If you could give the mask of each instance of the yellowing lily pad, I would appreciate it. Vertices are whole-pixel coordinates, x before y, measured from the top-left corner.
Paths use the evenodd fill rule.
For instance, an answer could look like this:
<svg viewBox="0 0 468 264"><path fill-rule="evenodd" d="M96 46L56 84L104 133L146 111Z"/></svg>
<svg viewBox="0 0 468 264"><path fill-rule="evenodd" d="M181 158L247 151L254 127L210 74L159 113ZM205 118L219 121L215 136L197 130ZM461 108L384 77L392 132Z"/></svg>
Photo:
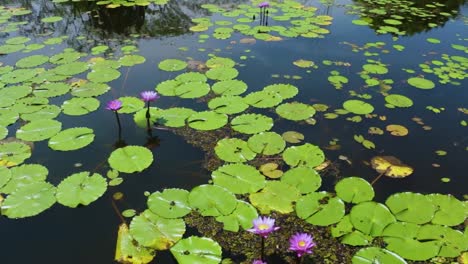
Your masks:
<svg viewBox="0 0 468 264"><path fill-rule="evenodd" d="M393 124L392 125L388 125L386 128L386 130L390 132L391 135L396 136L404 136L408 135L409 132L407 128L401 125L397 125Z"/></svg>
<svg viewBox="0 0 468 264"><path fill-rule="evenodd" d="M403 178L408 176L413 173L413 168L407 165L403 164L400 160L393 156L375 156L371 161L372 168L376 170L377 172L382 173L389 177L396 178Z"/></svg>

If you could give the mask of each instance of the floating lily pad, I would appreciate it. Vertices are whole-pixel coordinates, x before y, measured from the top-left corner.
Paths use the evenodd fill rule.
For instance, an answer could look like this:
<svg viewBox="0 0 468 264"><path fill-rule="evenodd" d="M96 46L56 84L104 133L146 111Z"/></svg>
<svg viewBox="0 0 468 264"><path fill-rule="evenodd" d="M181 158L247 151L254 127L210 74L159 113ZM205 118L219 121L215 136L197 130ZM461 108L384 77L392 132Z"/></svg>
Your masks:
<svg viewBox="0 0 468 264"><path fill-rule="evenodd" d="M186 68L188 64L184 61L176 59L168 59L161 61L158 65L159 69L166 71L178 71L182 70Z"/></svg>
<svg viewBox="0 0 468 264"><path fill-rule="evenodd" d="M229 114L233 114L240 113L246 110L249 106L249 105L244 102L243 103L242 97L238 96L220 96L222 97L217 97L213 99L208 102L208 107L212 110L219 113Z"/></svg>
<svg viewBox="0 0 468 264"><path fill-rule="evenodd" d="M237 77L239 73L235 68L221 67L216 67L218 68L213 68L207 71L206 75L209 79L221 81L231 80Z"/></svg>
<svg viewBox="0 0 468 264"><path fill-rule="evenodd" d="M65 51L61 53L54 55L51 57L50 57L49 61L54 64L65 64L70 63L79 59L83 54L80 53L73 50L71 51Z"/></svg>
<svg viewBox="0 0 468 264"><path fill-rule="evenodd" d="M95 173L91 175L91 172L82 172L73 174L64 179L57 187L57 195L56 193L57 202L66 206L74 208L81 204L82 205L88 205L96 200L103 195L107 188L107 183L105 179L99 174Z"/></svg>
<svg viewBox="0 0 468 264"><path fill-rule="evenodd" d="M433 89L435 86L435 84L430 80L419 77L413 77L409 79L408 80L408 84L420 89Z"/></svg>
<svg viewBox="0 0 468 264"><path fill-rule="evenodd" d="M178 218L182 217L186 215L191 211L191 207L189 206L188 199L189 192L185 190L179 189L166 189L162 192L156 192L152 194L148 197L148 207L152 212L165 218Z"/></svg>
<svg viewBox="0 0 468 264"><path fill-rule="evenodd" d="M13 193L17 190L22 188L27 185L38 182L44 182L49 172L47 168L39 164L22 164L24 165L14 167L10 169L10 179L1 190L2 193L9 194Z"/></svg>
<svg viewBox="0 0 468 264"><path fill-rule="evenodd" d="M437 208L433 217L432 222L434 224L450 226L454 226L463 223L467 216L467 211L468 209L465 202L465 205L460 201L451 195L433 194L427 196Z"/></svg>
<svg viewBox="0 0 468 264"><path fill-rule="evenodd" d="M385 205L375 202L369 201L367 202L363 202L356 205L352 208L350 214L350 218L351 222L356 229L366 234L373 236L373 237L380 236L387 225L395 222L396 220L392 213L388 209Z"/></svg>
<svg viewBox="0 0 468 264"><path fill-rule="evenodd" d="M325 161L325 157L323 151L317 146L308 143L300 146L293 146L286 149L283 153L283 158L286 163L292 167L304 166L309 167L315 167L319 165Z"/></svg>
<svg viewBox="0 0 468 264"><path fill-rule="evenodd" d="M321 185L322 180L319 174L314 169L307 167L296 167L289 170L285 172L281 178L281 181L295 187L299 190L301 194L305 194L313 192L317 190Z"/></svg>
<svg viewBox="0 0 468 264"><path fill-rule="evenodd" d="M137 125L139 127L146 128L147 126L147 120L146 116L147 108L143 108L134 114L134 121ZM161 109L154 107L150 107L150 126L155 123L157 119L157 115L161 110Z"/></svg>
<svg viewBox="0 0 468 264"><path fill-rule="evenodd" d="M69 63L60 65L53 69L54 72L60 75L71 76L79 74L84 72L88 70L89 66L88 63L84 62L73 62Z"/></svg>
<svg viewBox="0 0 468 264"><path fill-rule="evenodd" d="M32 40L31 39L27 37L21 36L16 37L10 38L5 41L6 44L13 45L23 44L28 42Z"/></svg>
<svg viewBox="0 0 468 264"><path fill-rule="evenodd" d="M257 154L248 147L247 142L237 138L225 138L218 141L214 149L217 156L221 159L228 162L245 162L254 159Z"/></svg>
<svg viewBox="0 0 468 264"><path fill-rule="evenodd" d="M371 165L377 172L382 173L389 177L396 178L403 178L408 176L413 173L413 168L407 165L403 164L400 160L395 157L391 156L376 156L371 159Z"/></svg>
<svg viewBox="0 0 468 264"><path fill-rule="evenodd" d="M242 227L245 231L253 226L253 220L259 216L255 208L250 204L246 202L242 201L238 201L236 209L234 210L232 214L225 216L220 216L216 217L216 220L223 223L223 229L228 231L237 232L239 231L239 227Z"/></svg>
<svg viewBox="0 0 468 264"><path fill-rule="evenodd" d="M45 63L49 61L49 57L48 57L44 55L31 55L33 56L26 57L21 59L16 62L16 67L23 68L29 68L36 67Z"/></svg>
<svg viewBox="0 0 468 264"><path fill-rule="evenodd" d="M259 114L244 114L236 117L231 121L231 125L232 129L241 133L248 134L254 134L270 130L273 125L273 119L269 117Z"/></svg>
<svg viewBox="0 0 468 264"><path fill-rule="evenodd" d="M250 137L248 141L248 147L255 152L259 154L266 155L273 155L281 153L285 149L286 143L282 137L278 134L274 132L261 132Z"/></svg>
<svg viewBox="0 0 468 264"><path fill-rule="evenodd" d="M3 202L1 206L2 214L10 218L22 218L34 216L40 213L49 208L56 202L55 193L56 190L54 186L48 183L44 182L35 182L37 183L32 183L21 188L20 188L8 196Z"/></svg>
<svg viewBox="0 0 468 264"><path fill-rule="evenodd" d="M258 92L254 92L247 95L244 99L246 103L252 106L259 108L270 108L275 106L281 103L283 99L279 93L273 92L260 91Z"/></svg>
<svg viewBox="0 0 468 264"><path fill-rule="evenodd" d="M406 192L404 193L397 193L392 195L387 199L385 203L391 211L396 218L401 221L419 224L424 224L430 222L434 215L436 209L429 198L421 194L415 193Z"/></svg>
<svg viewBox="0 0 468 264"><path fill-rule="evenodd" d="M354 203L356 204L367 201L371 201L374 197L375 193L371 185L365 180L361 178L357 177L348 177L344 179L339 181L335 186L335 190L338 196L344 201L350 203Z"/></svg>
<svg viewBox="0 0 468 264"><path fill-rule="evenodd" d="M190 127L195 129L204 131L209 130L214 130L222 127L227 124L228 120L228 119L227 115L214 112L215 111L202 111L204 112L199 112L192 115L188 118L187 122Z"/></svg>
<svg viewBox="0 0 468 264"><path fill-rule="evenodd" d="M110 68L97 68L87 74L87 79L91 81L92 82L99 83L103 83L112 81L120 77L121 73L117 70Z"/></svg>
<svg viewBox="0 0 468 264"><path fill-rule="evenodd" d="M59 16L52 16L50 17L43 18L42 17L41 22L46 23L51 23L58 22L62 20L63 20L63 18Z"/></svg>
<svg viewBox="0 0 468 264"><path fill-rule="evenodd" d="M237 201L234 195L230 192L224 188L216 185L200 185L194 188L193 188L189 195L189 203L191 207L196 209L204 216L213 216L228 215L233 212L237 205Z"/></svg>
<svg viewBox="0 0 468 264"><path fill-rule="evenodd" d="M29 145L19 142L10 142L6 143L0 143L0 166L10 167L18 165L22 163L31 156L31 148Z"/></svg>
<svg viewBox="0 0 468 264"><path fill-rule="evenodd" d="M165 250L171 248L176 242L180 240L185 232L185 224L183 220L178 218L176 219L169 219L163 218L153 213L149 210L145 210L142 214L134 217L130 225L130 233L140 245L158 250Z"/></svg>
<svg viewBox="0 0 468 264"><path fill-rule="evenodd" d="M144 108L145 107L145 103L139 98L127 96L125 97L120 97L118 100L122 102L122 108L118 110L118 113L123 113L127 114L130 113L134 113Z"/></svg>
<svg viewBox="0 0 468 264"><path fill-rule="evenodd" d="M154 256L153 250L144 247L136 243L135 242L134 238L130 235L128 227L126 224L121 224L119 227L116 246L115 259L117 261L123 263L129 262L145 264L145 263L149 263L153 260Z"/></svg>
<svg viewBox="0 0 468 264"><path fill-rule="evenodd" d="M462 252L468 249L468 240L463 234L463 233L457 230L454 230L448 227L436 225L432 225L428 224L423 226L418 230L417 239L422 242L435 242L440 247L440 251L438 252L438 256L445 257L455 257L459 256Z"/></svg>
<svg viewBox="0 0 468 264"><path fill-rule="evenodd" d="M291 103L287 103L280 105L276 108L276 113L280 116L286 119L296 121L304 120L311 117L315 114L316 110L311 106L310 105L297 102L293 102Z"/></svg>
<svg viewBox="0 0 468 264"><path fill-rule="evenodd" d="M146 148L139 146L127 146L122 148L117 149L112 152L108 160L109 164L111 168L120 172L131 173L136 172L140 172L147 168L152 164L153 160L153 155L151 151Z"/></svg>
<svg viewBox="0 0 468 264"><path fill-rule="evenodd" d="M57 106L53 105L46 105L46 106L35 112L31 113L26 113L21 115L21 119L22 119L26 121L31 121L43 119L53 119L57 117L60 113L61 112L61 108Z"/></svg>
<svg viewBox="0 0 468 264"><path fill-rule="evenodd" d="M226 80L224 81L219 81L214 84L211 88L212 89L214 93L227 96L231 95L231 96L243 94L247 89L247 85L245 82L238 80Z"/></svg>
<svg viewBox="0 0 468 264"><path fill-rule="evenodd" d="M354 264L370 264L375 263L376 260L381 263L396 264L406 264L407 262L397 254L388 250L376 247L369 247L360 249L353 257L351 262Z"/></svg>
<svg viewBox="0 0 468 264"><path fill-rule="evenodd" d="M62 105L62 109L64 114L68 115L75 116L85 115L98 109L100 105L100 101L95 98L83 97L76 97L78 98L73 98L69 100L64 101Z"/></svg>
<svg viewBox="0 0 468 264"><path fill-rule="evenodd" d="M69 151L79 149L84 147L88 145L93 141L95 136L92 129L84 127L78 127L74 128L70 128L62 131L53 137L49 139L48 145L51 149L61 151Z"/></svg>
<svg viewBox="0 0 468 264"><path fill-rule="evenodd" d="M236 194L254 193L259 190L265 186L265 177L261 175L259 171L253 167L249 165L241 164L228 164L220 167L212 173L212 177L214 184L223 187L232 192Z"/></svg>
<svg viewBox="0 0 468 264"><path fill-rule="evenodd" d="M257 193L250 194L249 198L252 205L253 205L263 214L268 214L272 211L276 211L284 214L293 212L293 203L301 196L297 188L285 183L277 181L267 181L266 185L264 189Z"/></svg>
<svg viewBox="0 0 468 264"><path fill-rule="evenodd" d="M397 94L392 94L385 97L385 101L390 104L397 107L410 107L413 105L413 101L409 98L405 96Z"/></svg>
<svg viewBox="0 0 468 264"><path fill-rule="evenodd" d="M343 201L337 197L333 197L326 192L318 192L316 193L311 193L303 197L297 202L296 206L296 210L297 216L309 223L314 225L323 226L327 226L338 222L342 219L345 214L345 209Z"/></svg>
<svg viewBox="0 0 468 264"><path fill-rule="evenodd" d="M33 121L23 126L16 131L16 137L23 140L28 141L41 141L49 138L55 135L60 131L62 127L62 123L56 120L36 120L38 121Z"/></svg>
<svg viewBox="0 0 468 264"><path fill-rule="evenodd" d="M162 125L170 127L182 127L186 125L186 119L196 113L194 110L187 108L171 107L173 108L166 109L160 110L162 111L157 111L154 115L156 123Z"/></svg>
<svg viewBox="0 0 468 264"><path fill-rule="evenodd" d="M17 69L19 70L14 70L5 74L0 76L0 82L6 83L7 84L11 84L22 83L26 81L31 79L37 75L37 71L29 69Z"/></svg>
<svg viewBox="0 0 468 264"><path fill-rule="evenodd" d="M125 55L119 59L119 63L123 66L128 66L128 67L143 63L146 61L145 57L138 55Z"/></svg>
<svg viewBox="0 0 468 264"><path fill-rule="evenodd" d="M290 143L299 143L304 140L304 135L298 132L294 131L287 131L282 134L283 139L287 142Z"/></svg>
<svg viewBox="0 0 468 264"><path fill-rule="evenodd" d="M265 87L264 87L263 91L267 92L268 93L274 93L279 95L283 100L292 98L297 95L299 90L296 86L289 84L272 84Z"/></svg>
<svg viewBox="0 0 468 264"><path fill-rule="evenodd" d="M34 88L33 93L35 96L40 97L44 97L48 98L60 96L65 94L68 93L71 87L68 84L64 83L54 82L50 82L52 83L46 83L41 85L41 86Z"/></svg>
<svg viewBox="0 0 468 264"><path fill-rule="evenodd" d="M231 68L235 66L235 61L229 58L217 57L212 57L206 61L206 66L210 68L215 68L224 67Z"/></svg>
<svg viewBox="0 0 468 264"><path fill-rule="evenodd" d="M388 69L383 65L375 64L365 64L364 66L363 64L363 69L367 72L373 74L384 74L388 73Z"/></svg>
<svg viewBox="0 0 468 264"><path fill-rule="evenodd" d="M170 250L176 259L178 263L183 264L192 264L196 263L211 264L217 264L221 262L222 250L218 243L209 238L203 237L197 237L193 236L180 241L174 246Z"/></svg>
<svg viewBox="0 0 468 264"><path fill-rule="evenodd" d="M352 99L353 100L348 100L343 103L343 108L348 111L355 114L359 114L363 115L372 113L374 111L374 107L370 104L360 100L356 100Z"/></svg>

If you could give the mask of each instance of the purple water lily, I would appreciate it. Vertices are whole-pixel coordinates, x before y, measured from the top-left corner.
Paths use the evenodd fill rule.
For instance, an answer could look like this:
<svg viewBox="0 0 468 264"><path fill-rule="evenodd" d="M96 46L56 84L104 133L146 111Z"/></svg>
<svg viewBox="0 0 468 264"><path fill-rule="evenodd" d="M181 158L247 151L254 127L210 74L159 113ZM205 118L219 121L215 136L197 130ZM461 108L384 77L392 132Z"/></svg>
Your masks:
<svg viewBox="0 0 468 264"><path fill-rule="evenodd" d="M306 233L297 233L291 237L289 241L290 245L289 250L296 252L296 253L299 259L302 255L312 253L312 248L316 245L313 240L312 236Z"/></svg>
<svg viewBox="0 0 468 264"><path fill-rule="evenodd" d="M265 238L272 232L277 230L280 228L275 226L275 219L268 217L263 217L261 216L253 220L253 225L255 226L251 229L246 230L248 231L257 234Z"/></svg>
<svg viewBox="0 0 468 264"><path fill-rule="evenodd" d="M268 2L264 1L266 2L262 2L257 6L260 8L265 8L269 7L269 2Z"/></svg>
<svg viewBox="0 0 468 264"><path fill-rule="evenodd" d="M116 99L116 100L109 101L106 106L106 108L107 110L116 111L120 110L122 107L122 103L121 101Z"/></svg>
<svg viewBox="0 0 468 264"><path fill-rule="evenodd" d="M252 264L266 264L268 263L261 260L254 260Z"/></svg>
<svg viewBox="0 0 468 264"><path fill-rule="evenodd" d="M141 99L145 102L150 102L154 101L160 97L156 92L152 91L144 91L140 93Z"/></svg>

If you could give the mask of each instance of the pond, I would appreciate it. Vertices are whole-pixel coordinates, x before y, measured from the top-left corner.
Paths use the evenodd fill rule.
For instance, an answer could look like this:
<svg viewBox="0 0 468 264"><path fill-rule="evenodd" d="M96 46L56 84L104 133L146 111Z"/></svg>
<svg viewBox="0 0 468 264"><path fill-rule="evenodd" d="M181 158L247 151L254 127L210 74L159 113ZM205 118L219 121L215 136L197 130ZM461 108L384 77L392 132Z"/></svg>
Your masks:
<svg viewBox="0 0 468 264"><path fill-rule="evenodd" d="M2 263L241 263L263 260L270 263L468 263L468 80L468 6L464 0L432 1L386 0L256 1L112 0L96 1L38 0L3 0L0 4L0 190ZM271 222L253 224L258 217L272 217L278 230L274 230ZM297 233L308 234L291 239Z"/></svg>

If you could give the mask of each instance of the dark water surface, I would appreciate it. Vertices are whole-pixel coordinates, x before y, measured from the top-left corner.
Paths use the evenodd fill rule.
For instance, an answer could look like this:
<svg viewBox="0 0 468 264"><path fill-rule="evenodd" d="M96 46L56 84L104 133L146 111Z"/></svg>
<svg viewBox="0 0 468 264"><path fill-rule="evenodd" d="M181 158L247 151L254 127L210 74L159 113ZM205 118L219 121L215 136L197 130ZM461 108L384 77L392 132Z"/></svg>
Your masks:
<svg viewBox="0 0 468 264"><path fill-rule="evenodd" d="M460 126L460 121L468 120L468 116L456 110L462 107L468 108L468 80L462 80L460 85L440 84L433 74L424 75L436 83L436 89L422 91L405 83L408 78L421 73L418 64L440 58L442 53L467 57L467 53L451 48L451 44L468 45L468 5L463 1L447 1L446 10L458 10L459 14L452 17L437 16L440 26L434 28L424 27L415 19L402 26L410 35L400 37L395 44L390 34L378 35L372 27L355 25L351 23L358 15L346 13L350 5L364 5L360 2L336 1L329 7L314 1L301 1L319 8L317 14L334 16L333 23L327 27L331 32L322 39L288 38L279 42L258 41L252 45L238 43L244 36L237 33L227 40L208 39L205 43L198 43L198 33L190 32L191 18L209 15L200 5L206 2L219 4L236 5L245 1L171 1L163 9L157 6L109 9L97 6L91 2L55 4L45 0L2 0L1 5L25 7L34 11L28 17L33 23L12 34L27 36L40 42L44 33L69 36L65 43L50 50L45 49L28 54L18 53L0 57L1 63L13 65L20 58L35 54L56 53L67 46L86 53L99 43L114 47L135 44L146 59L146 63L122 70L122 76L109 84L113 89L99 98L101 102L101 109L86 116L75 117L59 116L64 128L86 126L94 129L96 136L94 143L81 150L70 152L54 152L49 150L45 141L35 143L33 155L27 162L44 164L49 170L48 180L55 185L72 173L88 170L106 172L106 161L117 139L117 134L113 114L103 109L105 102L121 96L135 96L145 90L152 90L160 82L174 77L181 72L169 73L158 70L157 65L161 60L172 58L206 61L211 53L223 57L230 57L238 62L239 78L249 85L249 91L261 90L264 86L275 83L291 83L301 89L295 100L307 103L324 103L334 109L341 108L343 102L351 98L349 90L371 94L375 113L388 119L384 122L375 118L356 123L346 121L344 116L330 121L317 112L315 126L279 119L275 113L264 112L276 119L273 131L280 133L291 130L303 132L306 141L325 148L333 138L339 138L340 150L325 150L326 158L332 161L340 177L359 176L371 181L379 174L364 162L377 155L394 155L415 169L414 174L404 179L382 178L374 185L377 201L384 201L392 193L405 191L452 194L461 200L468 192L468 127ZM152 149L155 159L151 167L143 172L124 176L124 183L108 189L105 195L91 205L76 209L56 205L35 217L15 220L0 218L1 255L0 263L113 263L117 230L120 220L112 203L121 211L131 208L141 211L146 207L145 191L154 192L170 187L189 189L210 181L210 173L202 166L205 159L203 151L187 143L184 138L169 131L156 130L160 143ZM365 88L365 84L358 74L368 58L388 63L389 73L384 77L394 79L391 93L403 94L413 99L415 105L410 108L388 109L378 86ZM145 145L146 131L135 126L131 115L123 115L123 137L128 145ZM401 124L409 129L409 135L405 137L368 135L367 130L371 125L385 129L386 124ZM157 103L159 107L183 106L203 110L206 104L191 100L162 97ZM377 41L385 42L388 54L381 53L379 49L369 48L368 52L379 52L378 56L364 57L364 50L353 52L350 43L360 46ZM338 91L326 80L331 70L337 70L349 79L349 83ZM299 59L313 60L319 67L309 73L304 69L294 66L292 62ZM369 150L353 140L355 133L375 142L375 150ZM54 15L65 17L53 28L39 23L40 19ZM330 171L324 173L324 190L332 190L336 179ZM167 251L155 257L154 263L176 263ZM413 121L413 117L420 117L433 130L426 131ZM322 60L346 62L351 66L324 66ZM445 107L445 111L437 114L427 110L426 106ZM123 192L124 200L113 203L111 196L117 192ZM392 49L393 44L405 45L405 50L401 52ZM427 42L426 38L438 38L442 43L434 44ZM353 165L339 159L339 154L347 156ZM446 150L447 156L437 156L435 150ZM441 183L441 177L451 178L450 183ZM416 70L416 74L406 73L403 68ZM11 35L0 35L0 43ZM286 76L302 76L298 81ZM74 163L82 163L83 167L75 168ZM441 164L439 168L433 167L433 163ZM240 56L247 56L247 60L240 60ZM9 129L11 135L17 127Z"/></svg>

